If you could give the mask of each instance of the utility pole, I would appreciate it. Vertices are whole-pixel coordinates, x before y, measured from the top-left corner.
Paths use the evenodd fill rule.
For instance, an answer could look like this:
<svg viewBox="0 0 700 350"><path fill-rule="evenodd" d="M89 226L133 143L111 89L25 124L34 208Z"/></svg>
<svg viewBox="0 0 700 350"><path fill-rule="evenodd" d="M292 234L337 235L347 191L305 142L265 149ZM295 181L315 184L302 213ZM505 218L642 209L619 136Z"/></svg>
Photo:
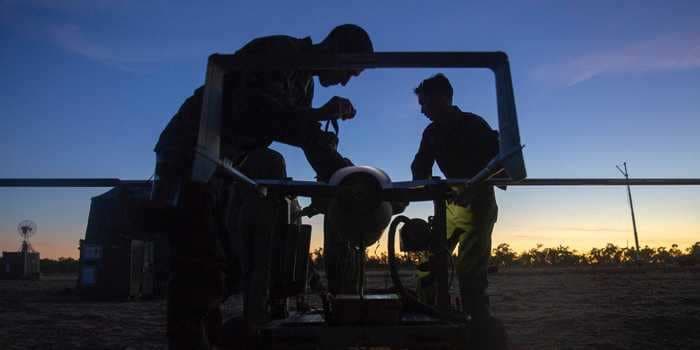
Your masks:
<svg viewBox="0 0 700 350"><path fill-rule="evenodd" d="M639 257L640 250L637 230L633 204L631 193L631 190L629 182L629 177L626 162L623 162L623 168L616 164L616 167L622 174L626 178L627 182L627 188L629 204L630 205L632 221L635 241L636 249L635 259L637 264L641 263Z"/></svg>

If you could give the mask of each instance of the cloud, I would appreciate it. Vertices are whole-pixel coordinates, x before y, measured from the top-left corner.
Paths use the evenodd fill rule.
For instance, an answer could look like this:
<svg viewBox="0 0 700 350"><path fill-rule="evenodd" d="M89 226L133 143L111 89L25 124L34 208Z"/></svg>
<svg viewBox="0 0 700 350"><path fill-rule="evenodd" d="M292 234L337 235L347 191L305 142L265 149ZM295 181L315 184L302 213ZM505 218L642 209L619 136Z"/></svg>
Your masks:
<svg viewBox="0 0 700 350"><path fill-rule="evenodd" d="M147 37L143 36L129 41L107 40L77 24L62 22L59 18L72 18L77 21L84 17L101 15L122 6L127 2L113 1L104 1L92 2L84 0L62 1L57 2L37 0L23 2L0 0L0 29L12 34L23 40L44 41L59 47L69 53L78 55L99 62L115 66L128 71L132 71L145 65L167 61L205 57L209 51L207 45L212 46L212 42L153 39L149 42Z"/></svg>
<svg viewBox="0 0 700 350"><path fill-rule="evenodd" d="M112 10L125 7L136 2L131 0L47 0L23 0L14 2L21 2L26 7L34 9L48 10L72 13L88 13L96 11L112 11ZM8 3L13 0L7 0Z"/></svg>
<svg viewBox="0 0 700 350"><path fill-rule="evenodd" d="M143 33L125 36L129 29L116 26L102 27L100 32L93 31L93 25L87 25L103 18L112 18L115 12L126 15L135 11L140 11L141 2L130 0L70 0L62 1L40 0L0 0L0 30L5 31L22 40L30 40L36 42L47 42L71 54L78 55L97 62L114 66L126 71L138 71L149 70L159 63L178 61L204 61L209 54L216 51L223 52L231 49L224 37L213 37L212 39L190 38L185 39L169 32ZM159 29L158 24L153 24L154 28Z"/></svg>
<svg viewBox="0 0 700 350"><path fill-rule="evenodd" d="M700 32L690 34L679 34L663 36L652 40L642 41L607 51L590 53L561 62L539 66L533 72L534 78L543 81L571 86L598 76L608 74L679 70L700 68Z"/></svg>
<svg viewBox="0 0 700 350"><path fill-rule="evenodd" d="M132 44L126 45L120 45L116 43L109 45L103 44L94 39L79 26L74 24L63 24L50 26L49 33L54 43L67 52L79 55L98 62L114 65L123 70L132 71L138 65L159 63L167 61L174 61L186 59L203 58L212 50L213 44L200 41L194 42L181 41L171 42L167 45L162 43L153 45L149 43L145 43L140 46Z"/></svg>
<svg viewBox="0 0 700 350"><path fill-rule="evenodd" d="M0 0L0 24L22 27L27 24L35 25L43 22L48 18L67 15L72 16L93 16L97 13L109 13L126 8L132 3L138 3L132 0L23 0ZM25 23L28 21L32 23Z"/></svg>
<svg viewBox="0 0 700 350"><path fill-rule="evenodd" d="M128 54L122 51L98 44L88 39L81 30L79 26L71 24L66 24L62 25L54 25L49 28L49 33L54 43L66 51L75 54L85 57L92 60L116 66L123 71L132 72L137 71L132 67L136 63L140 63L157 61L154 56L150 60L142 54L138 55Z"/></svg>
<svg viewBox="0 0 700 350"><path fill-rule="evenodd" d="M86 57L92 59L100 61L123 61L124 59L117 56L117 55L112 49L98 45L89 41L80 30L79 26L70 24L54 26L50 32L58 45L67 51L75 53Z"/></svg>

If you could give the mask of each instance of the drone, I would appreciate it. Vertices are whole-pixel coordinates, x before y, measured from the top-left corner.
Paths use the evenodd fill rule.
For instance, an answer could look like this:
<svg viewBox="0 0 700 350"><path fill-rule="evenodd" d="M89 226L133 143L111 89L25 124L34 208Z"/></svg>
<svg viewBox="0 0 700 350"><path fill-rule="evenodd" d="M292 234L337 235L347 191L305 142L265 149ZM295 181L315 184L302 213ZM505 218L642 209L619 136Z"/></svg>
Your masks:
<svg viewBox="0 0 700 350"><path fill-rule="evenodd" d="M367 324L352 327L342 324L327 328L323 318L301 315L260 325L260 333L279 344L310 340L325 347L361 346L412 346L420 341L417 336L431 337L462 348L466 343L464 330L469 321L455 315L451 305L449 291L449 252L440 248L446 246L445 203L456 185L468 191L485 184L496 186L569 186L700 185L700 179L677 179L665 178L647 179L573 178L565 179L549 178L531 179L527 177L519 131L509 60L504 52L377 52L369 54L329 55L325 54L284 57L237 56L225 54L214 54L209 57L197 145L193 151L194 161L190 181L206 184L213 176L223 176L252 189L260 196L274 198L289 196L328 198L331 203L324 219L330 230L361 250L377 240L384 230L389 226L389 262L395 289L402 302L412 305L430 321L419 324L396 321L389 330ZM471 178L436 178L414 181L392 181L387 173L375 166L352 166L338 170L327 183L289 179L272 180L250 178L221 156L220 148L224 93L231 80L226 78L236 72L292 69L337 70L386 68L444 68L489 69L495 76L500 151L481 171ZM413 251L428 251L434 259L431 272L435 277L437 295L435 306L420 305L401 283L396 270L396 259L393 245L398 224L409 225L405 217L392 218L391 202L433 201L434 215L431 224L422 228L423 234L430 237L429 242L415 247ZM35 179L0 179L0 187L110 187L122 185L148 185L144 181L124 180L113 178L49 178ZM365 297L360 287L360 299ZM290 323L299 326L290 328Z"/></svg>

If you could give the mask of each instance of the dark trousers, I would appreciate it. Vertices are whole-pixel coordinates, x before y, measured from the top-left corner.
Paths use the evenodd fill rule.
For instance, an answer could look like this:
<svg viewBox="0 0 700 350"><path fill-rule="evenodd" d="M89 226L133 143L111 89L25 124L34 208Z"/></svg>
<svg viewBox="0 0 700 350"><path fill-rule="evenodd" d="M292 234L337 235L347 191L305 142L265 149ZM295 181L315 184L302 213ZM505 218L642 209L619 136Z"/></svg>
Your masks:
<svg viewBox="0 0 700 350"><path fill-rule="evenodd" d="M232 241L235 246L232 250L237 253L241 263L241 280L244 299L244 314L248 328L253 328L262 324L268 320L268 306L271 300L270 289L270 283L272 264L272 248L275 238L274 234L279 222L280 198L262 198L254 191L244 186L236 186L236 190L233 210L228 213L232 235ZM239 168L243 173L253 178L272 179L284 179L286 175L286 166L283 156L276 151L265 148L255 150L249 153Z"/></svg>
<svg viewBox="0 0 700 350"><path fill-rule="evenodd" d="M458 246L458 252L454 262L460 289L460 297L464 311L477 321L485 321L488 317L488 298L485 293L488 285L487 270L491 247L491 236L497 217L498 208L494 200L487 208L475 213L470 207L466 207L453 203L447 203L446 222L448 249L451 253ZM430 263L420 265L417 271L417 290L419 298L422 302L433 304L436 296L436 288L434 279L429 270Z"/></svg>
<svg viewBox="0 0 700 350"><path fill-rule="evenodd" d="M170 246L170 279L167 298L167 334L170 349L208 349L220 336L221 320L222 316L220 306L224 296L224 275L226 267L226 257L221 239L224 235L220 209L225 198L225 183L220 179L216 178L206 184L192 183L189 179L191 175L191 160L175 152L163 153L157 154L154 186L151 195L153 201L169 208L176 215L169 215L166 232Z"/></svg>
<svg viewBox="0 0 700 350"><path fill-rule="evenodd" d="M181 202L177 209L181 214L176 226L170 233L169 239L172 248L171 275L168 292L167 313L167 332L170 349L208 349L220 337L222 318L220 307L224 296L224 274L226 263L221 243L217 233L220 227L216 213L217 194L221 191L215 186L189 183L183 185Z"/></svg>
<svg viewBox="0 0 700 350"><path fill-rule="evenodd" d="M161 154L158 158L156 169L156 185L153 192L153 200L171 205L180 213L168 236L171 247L171 272L167 308L167 332L170 349L209 349L221 336L222 318L220 306L225 296L225 277L238 279L242 271L245 288L246 302L245 309L246 317L254 324L264 322L268 298L269 270L269 245L276 216L273 201L260 198L252 191L242 186L236 186L236 192L219 178L214 178L207 184L188 183L186 179L191 171L188 162L174 156ZM280 153L267 149L259 149L249 153L240 169L247 175L256 178L284 178L286 174L284 159ZM241 265L233 267L236 271L232 271L232 263L235 259Z"/></svg>

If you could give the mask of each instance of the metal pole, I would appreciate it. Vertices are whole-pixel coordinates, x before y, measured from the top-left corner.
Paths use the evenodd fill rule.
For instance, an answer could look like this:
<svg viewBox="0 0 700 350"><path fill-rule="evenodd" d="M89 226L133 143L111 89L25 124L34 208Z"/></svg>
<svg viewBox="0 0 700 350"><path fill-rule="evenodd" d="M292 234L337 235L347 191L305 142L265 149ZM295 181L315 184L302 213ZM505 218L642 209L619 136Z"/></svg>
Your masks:
<svg viewBox="0 0 700 350"><path fill-rule="evenodd" d="M639 255L640 253L640 249L637 230L633 204L631 193L631 189L629 181L629 177L626 162L623 162L624 171L618 166L616 166L620 172L624 175L627 181L627 187L628 197L631 213L633 228L634 236L635 240L636 252L635 257L637 265L640 263Z"/></svg>

